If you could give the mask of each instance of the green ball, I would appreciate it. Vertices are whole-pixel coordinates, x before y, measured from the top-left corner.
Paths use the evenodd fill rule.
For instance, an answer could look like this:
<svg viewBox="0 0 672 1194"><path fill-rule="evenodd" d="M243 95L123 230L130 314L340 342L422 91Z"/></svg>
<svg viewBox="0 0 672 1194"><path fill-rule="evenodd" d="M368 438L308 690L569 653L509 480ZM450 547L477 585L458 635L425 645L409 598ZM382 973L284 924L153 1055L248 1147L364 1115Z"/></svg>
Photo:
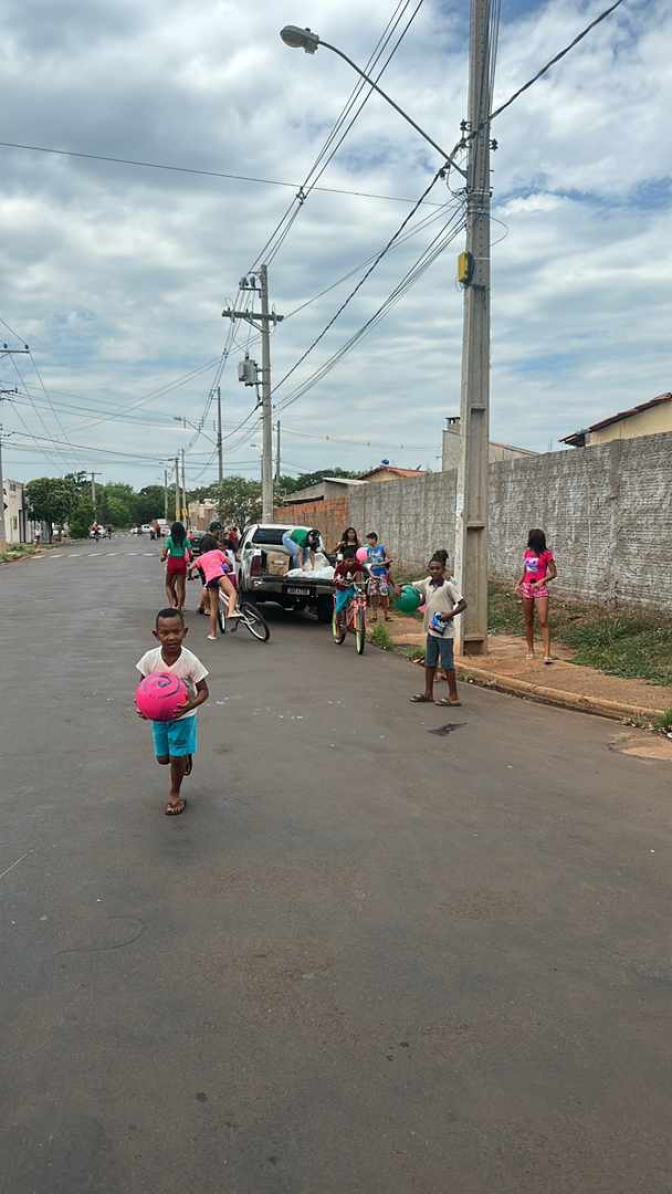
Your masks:
<svg viewBox="0 0 672 1194"><path fill-rule="evenodd" d="M422 597L419 591L412 586L406 584L402 589L400 594L395 603L395 606L398 611L405 613L413 613L418 609L422 602Z"/></svg>

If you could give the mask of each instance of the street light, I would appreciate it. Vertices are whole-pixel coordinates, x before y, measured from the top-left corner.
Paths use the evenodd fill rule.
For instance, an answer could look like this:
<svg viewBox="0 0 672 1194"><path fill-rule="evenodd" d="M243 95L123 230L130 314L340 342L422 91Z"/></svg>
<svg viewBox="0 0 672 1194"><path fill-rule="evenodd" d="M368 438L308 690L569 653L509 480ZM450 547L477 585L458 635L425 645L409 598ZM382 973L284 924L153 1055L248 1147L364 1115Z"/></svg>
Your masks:
<svg viewBox="0 0 672 1194"><path fill-rule="evenodd" d="M293 25L286 25L280 32L280 37L287 46L294 49L302 48L305 53L315 54L319 46L323 46L336 54L345 61L392 107L440 154L442 158L461 174L466 180L467 174L425 131L385 92L378 86L376 82L339 48L323 40L315 33L309 29Z"/></svg>
<svg viewBox="0 0 672 1194"><path fill-rule="evenodd" d="M306 53L314 54L321 43L318 35L314 33L308 28L303 29L298 26L292 25L287 25L281 30L280 35L284 43L291 48L303 48Z"/></svg>

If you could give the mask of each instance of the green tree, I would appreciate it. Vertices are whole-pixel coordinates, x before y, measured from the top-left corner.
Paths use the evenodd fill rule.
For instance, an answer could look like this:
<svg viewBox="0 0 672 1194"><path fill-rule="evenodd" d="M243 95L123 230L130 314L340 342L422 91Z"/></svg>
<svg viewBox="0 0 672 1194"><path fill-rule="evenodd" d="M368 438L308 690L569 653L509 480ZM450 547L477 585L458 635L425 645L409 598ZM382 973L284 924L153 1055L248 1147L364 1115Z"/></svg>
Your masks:
<svg viewBox="0 0 672 1194"><path fill-rule="evenodd" d="M101 520L105 525L109 524L117 528L122 528L129 527L132 523L132 507L123 500L113 495L106 494L104 516Z"/></svg>
<svg viewBox="0 0 672 1194"><path fill-rule="evenodd" d="M26 486L31 520L45 523L48 529L49 542L53 541L54 526L61 528L67 523L77 500L77 488L72 477L60 478L43 477L30 481Z"/></svg>
<svg viewBox="0 0 672 1194"><path fill-rule="evenodd" d="M261 483L241 477L233 476L224 480L222 484L214 487L213 497L217 502L220 517L224 523L243 527L247 522L256 521L260 518L262 506L261 499Z"/></svg>
<svg viewBox="0 0 672 1194"><path fill-rule="evenodd" d="M151 485L142 488L134 497L132 508L132 521L136 524L148 523L157 518L162 518L164 514L164 493L163 486L157 485ZM171 514L169 504L169 519ZM174 510L174 498L172 509Z"/></svg>
<svg viewBox="0 0 672 1194"><path fill-rule="evenodd" d="M105 525L109 523L117 527L129 527L133 521L134 505L136 498L135 490L129 485L118 483L112 483L98 487L97 497L98 515L100 521Z"/></svg>
<svg viewBox="0 0 672 1194"><path fill-rule="evenodd" d="M310 486L318 484L326 477L345 478L358 478L359 473L338 468L322 469L314 472L301 474L297 477L282 476L275 486L276 492L284 496Z"/></svg>
<svg viewBox="0 0 672 1194"><path fill-rule="evenodd" d="M85 491L77 495L69 520L70 533L73 538L80 539L87 538L91 527L94 521L94 512L91 496Z"/></svg>

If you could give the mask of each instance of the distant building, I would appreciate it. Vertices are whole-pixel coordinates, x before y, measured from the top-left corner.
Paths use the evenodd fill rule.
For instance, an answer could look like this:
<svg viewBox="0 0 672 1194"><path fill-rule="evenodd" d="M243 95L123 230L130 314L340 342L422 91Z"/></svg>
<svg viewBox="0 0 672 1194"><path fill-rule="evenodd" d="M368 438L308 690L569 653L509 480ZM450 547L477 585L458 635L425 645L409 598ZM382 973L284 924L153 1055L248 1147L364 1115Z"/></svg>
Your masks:
<svg viewBox="0 0 672 1194"><path fill-rule="evenodd" d="M19 482L3 478L3 494L4 520L7 542L16 544L25 543L32 539L32 525L28 519L27 504L24 485Z"/></svg>
<svg viewBox="0 0 672 1194"><path fill-rule="evenodd" d="M367 483L376 482L384 482L423 476L423 470L415 469L399 468L386 463L382 463L367 472L360 474L359 480Z"/></svg>
<svg viewBox="0 0 672 1194"><path fill-rule="evenodd" d="M210 523L219 519L217 503L213 500L207 498L202 501L193 501L188 504L188 518L191 529L204 531L208 530Z"/></svg>
<svg viewBox="0 0 672 1194"><path fill-rule="evenodd" d="M448 427L443 431L442 456L442 471L450 471L459 467L461 436L459 416L450 416L447 420ZM507 460L529 458L539 454L531 450L510 445L491 441L489 445L489 463Z"/></svg>
<svg viewBox="0 0 672 1194"><path fill-rule="evenodd" d="M672 431L672 393L667 392L649 401L613 415L594 424L583 430L575 432L563 438L559 441L574 447L596 446L616 440L638 438Z"/></svg>
<svg viewBox="0 0 672 1194"><path fill-rule="evenodd" d="M319 482L288 494L283 499L283 505L292 505L334 500L347 497L349 489L366 483L362 480L351 478L335 478L325 477Z"/></svg>

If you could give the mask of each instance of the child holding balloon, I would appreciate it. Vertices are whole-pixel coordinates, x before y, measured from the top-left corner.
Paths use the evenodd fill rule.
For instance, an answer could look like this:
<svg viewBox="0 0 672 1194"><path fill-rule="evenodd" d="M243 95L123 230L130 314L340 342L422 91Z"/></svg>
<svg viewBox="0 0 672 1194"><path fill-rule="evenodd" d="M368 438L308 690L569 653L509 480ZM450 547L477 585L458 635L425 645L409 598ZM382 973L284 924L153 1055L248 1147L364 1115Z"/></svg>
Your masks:
<svg viewBox="0 0 672 1194"><path fill-rule="evenodd" d="M206 679L208 671L197 657L183 645L188 630L181 610L166 608L158 612L153 633L160 645L144 654L135 666L143 678L160 673L176 677L186 688L187 699L177 706L175 717L169 720L152 720L153 709L137 709L138 715L145 720L151 720L155 753L159 764L170 767L170 789L165 811L166 815L178 815L185 811L186 801L180 794L183 778L191 773L194 755L198 747L197 709L208 699L209 691ZM144 702L138 693L138 706Z"/></svg>

